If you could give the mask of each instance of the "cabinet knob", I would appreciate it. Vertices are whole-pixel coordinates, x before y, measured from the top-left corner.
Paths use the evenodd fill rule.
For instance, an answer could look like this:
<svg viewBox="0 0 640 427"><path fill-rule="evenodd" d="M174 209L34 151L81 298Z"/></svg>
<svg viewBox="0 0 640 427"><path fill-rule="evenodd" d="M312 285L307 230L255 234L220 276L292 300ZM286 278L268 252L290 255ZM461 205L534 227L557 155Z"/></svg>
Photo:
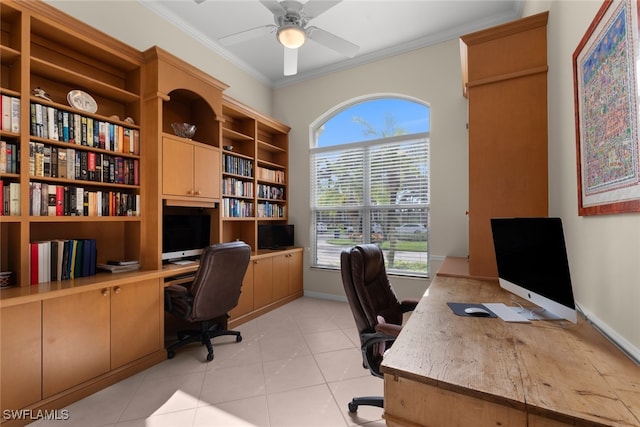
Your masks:
<svg viewBox="0 0 640 427"><path fill-rule="evenodd" d="M114 293L116 294L120 294L122 290L121 291L121 287L117 286L119 287L115 287L114 289Z"/></svg>
<svg viewBox="0 0 640 427"><path fill-rule="evenodd" d="M194 193L192 189L191 189L187 191L188 196L189 195L193 195L193 193Z"/></svg>
<svg viewBox="0 0 640 427"><path fill-rule="evenodd" d="M201 191L199 190L195 190L194 193L196 195L201 195Z"/></svg>
<svg viewBox="0 0 640 427"><path fill-rule="evenodd" d="M104 297L105 295L105 297L109 295L109 290L107 289L103 289L101 292Z"/></svg>

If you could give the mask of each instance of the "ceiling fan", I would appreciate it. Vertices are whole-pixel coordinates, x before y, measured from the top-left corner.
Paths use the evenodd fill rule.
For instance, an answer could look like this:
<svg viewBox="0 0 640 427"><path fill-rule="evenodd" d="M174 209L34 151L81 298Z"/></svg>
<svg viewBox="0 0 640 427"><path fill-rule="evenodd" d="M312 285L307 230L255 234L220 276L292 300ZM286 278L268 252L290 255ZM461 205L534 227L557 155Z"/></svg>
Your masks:
<svg viewBox="0 0 640 427"><path fill-rule="evenodd" d="M276 34L277 39L284 47L284 76L295 75L297 71L298 48L302 46L308 38L337 52L352 58L358 52L358 46L333 34L314 26L307 26L310 20L318 16L343 0L310 0L304 4L298 1L288 0L279 2L275 0L259 0L262 4L274 14L275 25L271 24L250 29L223 37L218 40L223 46L228 46L268 34ZM205 0L195 0L200 2Z"/></svg>

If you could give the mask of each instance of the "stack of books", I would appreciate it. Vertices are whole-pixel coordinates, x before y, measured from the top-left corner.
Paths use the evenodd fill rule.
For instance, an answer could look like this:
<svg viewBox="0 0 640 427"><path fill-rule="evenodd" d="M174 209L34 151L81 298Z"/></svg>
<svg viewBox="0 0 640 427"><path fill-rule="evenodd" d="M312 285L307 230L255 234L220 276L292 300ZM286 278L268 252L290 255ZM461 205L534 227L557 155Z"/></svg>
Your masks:
<svg viewBox="0 0 640 427"><path fill-rule="evenodd" d="M120 273L134 271L139 270L140 265L138 260L111 260L104 264L98 264L99 269L113 273Z"/></svg>

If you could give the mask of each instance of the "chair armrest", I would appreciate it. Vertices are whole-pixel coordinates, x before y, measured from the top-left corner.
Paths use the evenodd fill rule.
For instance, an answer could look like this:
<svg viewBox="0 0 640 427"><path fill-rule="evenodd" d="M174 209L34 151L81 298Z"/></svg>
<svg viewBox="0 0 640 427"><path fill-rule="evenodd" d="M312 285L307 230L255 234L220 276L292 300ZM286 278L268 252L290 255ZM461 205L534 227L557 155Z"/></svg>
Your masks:
<svg viewBox="0 0 640 427"><path fill-rule="evenodd" d="M402 314L414 310L418 303L418 300L408 299L407 299L400 302Z"/></svg>
<svg viewBox="0 0 640 427"><path fill-rule="evenodd" d="M383 334L387 336L397 337L399 334L402 328L402 326L388 323L378 323L375 327L376 332Z"/></svg>
<svg viewBox="0 0 640 427"><path fill-rule="evenodd" d="M191 312L193 298L186 287L175 284L166 287L164 291L165 309L168 312L183 318L187 318Z"/></svg>

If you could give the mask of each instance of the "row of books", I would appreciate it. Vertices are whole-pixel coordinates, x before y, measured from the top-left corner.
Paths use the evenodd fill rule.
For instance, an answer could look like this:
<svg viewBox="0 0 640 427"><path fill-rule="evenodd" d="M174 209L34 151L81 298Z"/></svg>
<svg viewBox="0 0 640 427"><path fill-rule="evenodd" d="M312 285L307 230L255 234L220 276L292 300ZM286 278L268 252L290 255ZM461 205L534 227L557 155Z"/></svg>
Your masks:
<svg viewBox="0 0 640 427"><path fill-rule="evenodd" d="M96 239L72 239L70 240L55 240L30 243L30 284L35 284L95 275L97 263Z"/></svg>
<svg viewBox="0 0 640 427"><path fill-rule="evenodd" d="M20 98L14 97L3 94L1 95L0 110L0 115L2 119L0 123L0 129L6 131L17 133L20 133Z"/></svg>
<svg viewBox="0 0 640 427"><path fill-rule="evenodd" d="M20 171L20 152L19 148L17 144L1 140L0 143L0 173L11 173L18 174Z"/></svg>
<svg viewBox="0 0 640 427"><path fill-rule="evenodd" d="M285 183L285 172L283 171L270 169L261 167L256 168L257 177L258 179L275 182L280 183Z"/></svg>
<svg viewBox="0 0 640 427"><path fill-rule="evenodd" d="M133 185L139 185L139 160L106 154L47 145L39 142L29 141L29 168L30 176L73 179L78 180L98 182Z"/></svg>
<svg viewBox="0 0 640 427"><path fill-rule="evenodd" d="M236 199L222 198L222 213L223 217L252 217L254 214L254 210L253 203L248 201Z"/></svg>
<svg viewBox="0 0 640 427"><path fill-rule="evenodd" d="M4 216L9 215L20 215L20 184L16 182L6 182L0 179L0 215Z"/></svg>
<svg viewBox="0 0 640 427"><path fill-rule="evenodd" d="M88 117L80 114L35 103L30 103L31 135L38 137L117 152L139 155L140 151L140 144L139 131L116 124Z"/></svg>
<svg viewBox="0 0 640 427"><path fill-rule="evenodd" d="M114 191L95 191L77 186L66 186L35 182L30 182L30 197L29 214L33 216L140 216L140 195Z"/></svg>
<svg viewBox="0 0 640 427"><path fill-rule="evenodd" d="M253 164L251 160L246 159L226 154L223 154L223 169L225 173L229 173L242 176L253 177Z"/></svg>
<svg viewBox="0 0 640 427"><path fill-rule="evenodd" d="M252 181L246 181L231 177L227 177L222 180L222 193L226 195L252 198L254 193Z"/></svg>
<svg viewBox="0 0 640 427"><path fill-rule="evenodd" d="M257 187L258 198L272 199L279 200L285 200L285 189L282 187L273 186L264 184L258 184Z"/></svg>
<svg viewBox="0 0 640 427"><path fill-rule="evenodd" d="M257 212L257 217L264 218L282 218L286 217L286 206L267 202L263 203L258 203Z"/></svg>

